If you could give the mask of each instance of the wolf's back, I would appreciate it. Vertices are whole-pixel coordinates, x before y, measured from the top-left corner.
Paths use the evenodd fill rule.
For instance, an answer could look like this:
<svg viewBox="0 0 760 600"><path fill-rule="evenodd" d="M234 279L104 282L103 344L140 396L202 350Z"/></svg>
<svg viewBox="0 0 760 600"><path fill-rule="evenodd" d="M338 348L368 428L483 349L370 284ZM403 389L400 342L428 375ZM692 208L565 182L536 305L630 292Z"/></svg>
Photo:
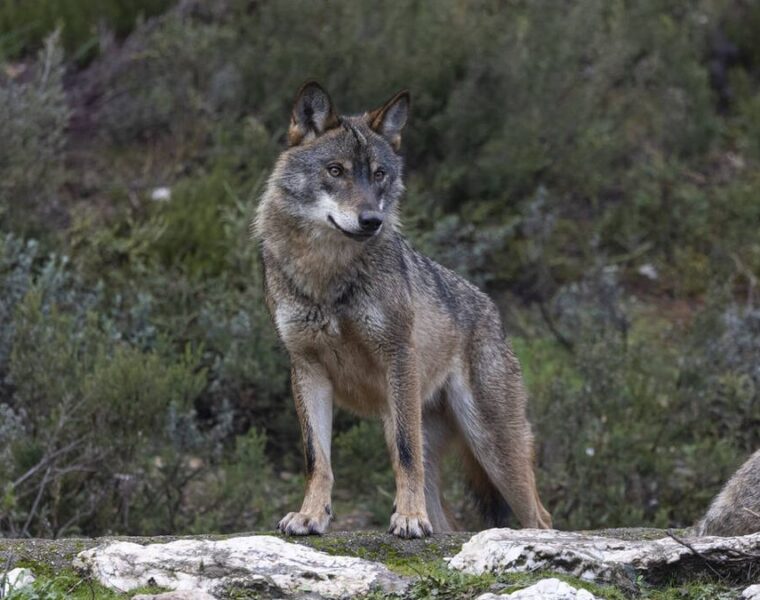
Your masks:
<svg viewBox="0 0 760 600"><path fill-rule="evenodd" d="M760 449L745 462L729 480L712 503L707 513L697 526L699 535L712 535L725 536L744 535L760 531Z"/></svg>

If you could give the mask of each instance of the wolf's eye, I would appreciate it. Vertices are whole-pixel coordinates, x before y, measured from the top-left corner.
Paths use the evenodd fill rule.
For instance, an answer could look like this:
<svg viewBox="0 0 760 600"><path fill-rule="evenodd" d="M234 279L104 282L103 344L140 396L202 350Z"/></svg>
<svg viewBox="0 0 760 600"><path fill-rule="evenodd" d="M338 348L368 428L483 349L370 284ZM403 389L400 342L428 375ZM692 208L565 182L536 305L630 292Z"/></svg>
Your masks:
<svg viewBox="0 0 760 600"><path fill-rule="evenodd" d="M327 169L328 173L333 177L340 177L343 173L343 167L337 164L332 164L327 167Z"/></svg>
<svg viewBox="0 0 760 600"><path fill-rule="evenodd" d="M377 169L374 173L374 178L376 182L380 182L384 180L386 175L386 172L382 169Z"/></svg>

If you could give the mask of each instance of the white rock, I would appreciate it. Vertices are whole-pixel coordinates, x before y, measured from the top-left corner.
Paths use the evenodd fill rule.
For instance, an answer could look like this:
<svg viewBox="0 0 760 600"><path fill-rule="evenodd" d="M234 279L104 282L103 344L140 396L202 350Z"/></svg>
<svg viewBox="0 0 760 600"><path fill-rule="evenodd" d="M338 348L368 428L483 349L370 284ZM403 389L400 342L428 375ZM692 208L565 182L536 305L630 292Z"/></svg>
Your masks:
<svg viewBox="0 0 760 600"><path fill-rule="evenodd" d="M31 570L27 568L14 568L4 575L0 573L0 598L4 597L13 591L17 591L34 583L35 578Z"/></svg>
<svg viewBox="0 0 760 600"><path fill-rule="evenodd" d="M760 600L760 584L757 584L747 587L742 593L741 599L745 600Z"/></svg>
<svg viewBox="0 0 760 600"><path fill-rule="evenodd" d="M721 561L735 564L736 556L746 556L749 561L760 552L760 533L736 537L717 537L689 538L684 540L693 550L669 537L651 541L628 541L579 533L548 530L532 530L490 529L473 536L449 562L449 567L471 574L515 572L528 572L540 569L562 572L587 580L628 584L638 575L658 580L681 569L687 573L704 567L704 558L720 568ZM703 557L695 561L694 550Z"/></svg>
<svg viewBox="0 0 760 600"><path fill-rule="evenodd" d="M75 567L86 572L107 587L125 592L150 584L178 591L200 590L219 598L224 597L229 588L251 589L264 594L300 595L311 593L327 598L345 598L377 589L387 592L399 592L406 588L407 581L394 574L383 565L354 557L332 556L309 547L287 542L275 537L262 535L232 538L218 541L190 539L161 544L141 545L129 542L115 542L81 552L74 560Z"/></svg>
<svg viewBox="0 0 760 600"><path fill-rule="evenodd" d="M655 266L651 264L647 263L648 264L641 265L638 269L639 274L651 280L658 280L659 274Z"/></svg>
<svg viewBox="0 0 760 600"><path fill-rule="evenodd" d="M513 600L599 600L598 598L586 590L576 588L555 578L548 578L540 581L535 584L521 590L508 594L498 595L490 593L479 596L476 600L502 600L506 599Z"/></svg>
<svg viewBox="0 0 760 600"><path fill-rule="evenodd" d="M214 597L206 592L197 590L193 591L174 591L155 594L139 594L132 597L132 600L215 600Z"/></svg>
<svg viewBox="0 0 760 600"><path fill-rule="evenodd" d="M169 201L171 198L171 189L168 187L156 187L151 192L151 199L154 201Z"/></svg>

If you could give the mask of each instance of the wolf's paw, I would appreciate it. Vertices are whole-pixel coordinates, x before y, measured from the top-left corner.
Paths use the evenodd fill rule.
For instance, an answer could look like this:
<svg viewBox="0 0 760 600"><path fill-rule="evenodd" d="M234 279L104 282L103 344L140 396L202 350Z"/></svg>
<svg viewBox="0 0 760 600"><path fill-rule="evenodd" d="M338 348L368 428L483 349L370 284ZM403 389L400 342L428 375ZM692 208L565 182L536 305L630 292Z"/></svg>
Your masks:
<svg viewBox="0 0 760 600"><path fill-rule="evenodd" d="M388 532L399 537L408 539L415 538L422 538L432 535L432 527L427 517L423 514L409 515L403 515L399 513L394 513L391 517L390 524Z"/></svg>
<svg viewBox="0 0 760 600"><path fill-rule="evenodd" d="M305 513L295 512L290 512L278 524L278 529L283 533L287 535L320 535L325 532L329 523L330 519L327 514L316 517Z"/></svg>

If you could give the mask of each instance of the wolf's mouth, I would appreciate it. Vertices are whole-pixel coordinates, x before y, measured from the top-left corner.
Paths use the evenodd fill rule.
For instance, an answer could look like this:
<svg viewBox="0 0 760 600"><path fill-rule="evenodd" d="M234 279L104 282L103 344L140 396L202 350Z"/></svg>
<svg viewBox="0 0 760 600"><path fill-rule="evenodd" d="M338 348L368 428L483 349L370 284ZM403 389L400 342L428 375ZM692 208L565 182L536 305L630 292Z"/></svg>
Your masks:
<svg viewBox="0 0 760 600"><path fill-rule="evenodd" d="M345 235L350 238L357 241L365 241L374 236L379 230L372 232L367 233L361 232L351 232L346 230L339 226L332 216L328 214L328 221L337 229Z"/></svg>

